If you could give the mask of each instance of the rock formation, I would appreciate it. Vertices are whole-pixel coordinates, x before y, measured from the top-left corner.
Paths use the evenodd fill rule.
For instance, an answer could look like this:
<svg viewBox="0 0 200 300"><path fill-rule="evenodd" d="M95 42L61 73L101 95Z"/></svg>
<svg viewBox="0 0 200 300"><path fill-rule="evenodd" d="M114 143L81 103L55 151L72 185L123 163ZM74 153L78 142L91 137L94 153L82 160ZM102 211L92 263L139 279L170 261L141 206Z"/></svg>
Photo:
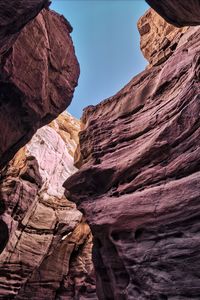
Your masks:
<svg viewBox="0 0 200 300"><path fill-rule="evenodd" d="M0 4L0 56L7 52L12 46L19 34L22 28L40 12L44 7L48 8L49 4L49 0L19 0L17 1L13 0L8 1L1 1Z"/></svg>
<svg viewBox="0 0 200 300"><path fill-rule="evenodd" d="M65 185L67 198L77 203L80 210L84 212L94 235L94 243L93 258L97 274L97 287L99 299L104 300L154 300L173 300L200 299L200 229L199 225L200 211L199 199L200 195L200 90L199 86L200 74L200 29L197 27L186 32L180 40L176 48L169 58L160 65L148 69L132 79L125 87L114 96L102 102L96 106L91 106L86 109L82 119L84 127L80 135L80 160L82 164L81 169L66 181ZM176 8L174 13L180 21L179 8L182 4L190 3L198 5L199 1L149 1L161 6L173 2ZM193 16L184 23L195 23L196 11L192 8ZM170 16L170 11L165 9L166 14ZM173 36L171 26L169 35ZM165 48L170 47L171 43Z"/></svg>
<svg viewBox="0 0 200 300"><path fill-rule="evenodd" d="M144 0L155 10L168 22L174 25L179 27L186 26L192 26L199 25L200 23L200 4L199 0L148 0Z"/></svg>
<svg viewBox="0 0 200 300"><path fill-rule="evenodd" d="M0 189L1 203L0 214L0 243L1 247L0 264L0 299L14 299L23 300L27 299L38 300L65 299L73 300L84 299L97 299L95 292L95 277L91 258L92 248L92 234L81 212L77 210L76 205L65 198L63 184L64 180L76 171L74 164L74 153L77 146L80 123L68 114L64 113L49 125L39 129L28 144L20 150L5 168L1 171Z"/></svg>
<svg viewBox="0 0 200 300"><path fill-rule="evenodd" d="M169 24L153 10L149 9L144 16L142 16L138 22L138 29L140 33L141 38L140 45L144 56L149 62L151 66L158 65L162 63L170 57L176 48L180 39L184 33L188 30L188 27L179 28L175 28L173 25Z"/></svg>
<svg viewBox="0 0 200 300"><path fill-rule="evenodd" d="M10 160L17 151L29 141L37 129L55 119L69 104L72 98L79 74L79 66L75 55L72 41L70 35L72 29L69 23L61 16L54 12L44 8L38 15L38 12L44 7L48 7L49 1L45 0L14 0L10 1L1 1L0 6L0 126L1 130L0 141L0 167Z"/></svg>

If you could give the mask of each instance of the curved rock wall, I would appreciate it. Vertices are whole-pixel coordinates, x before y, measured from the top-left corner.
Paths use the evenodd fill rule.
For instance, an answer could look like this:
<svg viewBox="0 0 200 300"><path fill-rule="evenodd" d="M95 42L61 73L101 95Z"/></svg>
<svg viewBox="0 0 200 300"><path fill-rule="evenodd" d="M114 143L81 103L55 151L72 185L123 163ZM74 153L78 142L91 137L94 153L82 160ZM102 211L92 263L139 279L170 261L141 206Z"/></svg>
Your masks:
<svg viewBox="0 0 200 300"><path fill-rule="evenodd" d="M35 300L68 299L96 299L94 270L91 258L92 252L92 237L91 232L81 212L77 210L76 205L65 198L63 185L64 180L78 170L74 166L74 154L78 139L78 133L80 129L80 123L67 113L64 113L49 125L38 130L29 143L18 152L8 166L2 170L0 183L1 211L0 232L5 234L0 239L1 250L0 261L0 299L31 299Z"/></svg>
<svg viewBox="0 0 200 300"><path fill-rule="evenodd" d="M6 164L20 148L27 143L38 128L48 123L54 119L70 104L77 82L79 74L79 66L76 58L72 41L70 35L72 29L70 25L63 17L48 9L44 9L38 14L36 18L27 23L31 19L46 5L47 7L48 1L41 0L25 1L21 0L11 7L11 4L17 1L7 1L6 4L0 4L0 25L2 25L0 32L0 121L0 126L1 130L0 141L0 167Z"/></svg>
<svg viewBox="0 0 200 300"><path fill-rule="evenodd" d="M94 244L93 257L97 274L97 287L99 299L121 300L138 299L136 300L163 299L174 300L199 299L200 291L200 229L199 225L200 211L199 199L200 195L200 86L199 82L200 78L200 28L195 28L188 31L181 39L172 55L162 64L146 70L134 78L120 91L114 96L95 106L88 107L83 116L84 128L80 135L80 147L82 166L80 170L66 181L65 185L67 197L77 203L79 208L85 214L94 235ZM170 1L156 1L160 3L167 3Z"/></svg>

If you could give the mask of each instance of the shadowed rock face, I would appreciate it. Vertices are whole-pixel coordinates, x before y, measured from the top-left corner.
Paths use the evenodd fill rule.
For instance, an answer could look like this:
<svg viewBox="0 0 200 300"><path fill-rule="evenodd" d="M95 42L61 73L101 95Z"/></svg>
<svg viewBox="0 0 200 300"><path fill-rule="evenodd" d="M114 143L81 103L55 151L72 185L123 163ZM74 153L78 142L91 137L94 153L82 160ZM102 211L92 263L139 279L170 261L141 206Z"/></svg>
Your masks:
<svg viewBox="0 0 200 300"><path fill-rule="evenodd" d="M200 28L190 28L180 40L173 54L162 65L153 67L136 76L120 91L114 96L102 102L98 105L89 107L85 110L82 120L85 126L80 135L80 150L82 165L81 169L66 181L65 185L67 198L77 203L80 210L84 212L94 235L94 244L93 257L97 274L97 287L99 299L126 300L133 299L137 300L162 299L174 300L199 299L200 291L200 202L200 117Z"/></svg>
<svg viewBox="0 0 200 300"><path fill-rule="evenodd" d="M25 25L32 19L40 12L42 8L49 6L49 0L17 0L19 1L12 0L9 1L1 1L0 4L0 56L5 52L7 52L14 42L19 34L24 25Z"/></svg>
<svg viewBox="0 0 200 300"><path fill-rule="evenodd" d="M198 0L175 0L177 1L171 0L146 0L147 3L155 10L168 22L174 25L179 27L186 26L195 26L200 24L200 1Z"/></svg>
<svg viewBox="0 0 200 300"><path fill-rule="evenodd" d="M70 33L72 29L69 23L61 16L47 9L43 9L37 17L31 21L22 29L22 26L36 15L48 1L35 0L33 1L20 1L11 8L10 4L17 1L11 1L9 5L1 4L2 8L0 15L0 25L2 25L0 32L0 124L1 131L0 140L0 167L4 165L17 151L21 147L28 142L37 129L53 120L70 104L79 74L79 66L75 55Z"/></svg>
<svg viewBox="0 0 200 300"><path fill-rule="evenodd" d="M0 299L13 299L24 300L28 299L39 300L67 299L71 300L80 299L91 299L96 300L95 276L92 261L92 234L81 212L77 210L76 205L65 198L63 184L64 180L77 170L74 166L74 153L77 145L80 122L67 113L64 113L49 125L39 129L28 144L20 150L5 168L1 171L0 192L1 202L0 219Z"/></svg>

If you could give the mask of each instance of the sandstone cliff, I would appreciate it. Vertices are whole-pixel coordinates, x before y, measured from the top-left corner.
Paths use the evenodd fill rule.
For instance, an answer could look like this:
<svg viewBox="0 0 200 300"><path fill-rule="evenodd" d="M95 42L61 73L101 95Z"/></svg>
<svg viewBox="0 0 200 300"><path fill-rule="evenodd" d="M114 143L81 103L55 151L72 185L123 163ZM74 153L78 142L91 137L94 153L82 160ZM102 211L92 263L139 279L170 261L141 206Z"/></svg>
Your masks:
<svg viewBox="0 0 200 300"><path fill-rule="evenodd" d="M79 66L75 54L72 41L70 36L71 26L63 17L48 9L48 0L0 1L0 126L1 130L0 139L0 167L10 160L17 151L29 141L37 129L53 120L70 104L79 74Z"/></svg>
<svg viewBox="0 0 200 300"><path fill-rule="evenodd" d="M178 30L161 21L165 29L170 28L170 36L178 37L176 45L168 58L161 64L148 69L132 79L125 87L114 96L95 106L88 107L85 111L82 120L85 126L80 134L80 154L82 165L81 169L65 182L66 196L77 203L79 208L85 214L94 235L94 247L93 258L97 274L97 287L99 299L132 300L166 299L171 300L199 299L200 295L200 231L199 227L200 209L199 201L200 195L200 96L199 81L200 71L200 28L191 28L181 37ZM183 25L197 22L195 7L187 10L185 5L190 3L198 5L199 1L149 1L163 7L173 2L174 14L179 21L184 9L183 19L189 14L190 18ZM153 40L147 53L154 52ZM169 38L165 50L173 44ZM151 36L158 38L164 38L160 34ZM165 9L165 14L170 15L170 10ZM155 42L162 45L162 40ZM155 20L151 17L149 23Z"/></svg>
<svg viewBox="0 0 200 300"><path fill-rule="evenodd" d="M141 38L140 42L141 50L144 56L149 62L151 66L158 65L162 63L168 59L172 54L175 50L181 37L188 29L188 27L179 28L175 28L173 25L169 24L153 10L149 9L144 16L142 16L138 22L138 28Z"/></svg>
<svg viewBox="0 0 200 300"><path fill-rule="evenodd" d="M77 146L80 123L67 113L63 113L52 123L38 130L29 143L19 151L6 167L1 171L0 190L1 201L0 232L0 243L1 247L0 264L0 299L18 299L23 300L27 299L40 300L63 299L96 299L95 288L95 277L91 258L92 248L92 237L91 232L81 212L77 210L76 205L65 198L63 184L64 180L75 172L74 161L74 153Z"/></svg>

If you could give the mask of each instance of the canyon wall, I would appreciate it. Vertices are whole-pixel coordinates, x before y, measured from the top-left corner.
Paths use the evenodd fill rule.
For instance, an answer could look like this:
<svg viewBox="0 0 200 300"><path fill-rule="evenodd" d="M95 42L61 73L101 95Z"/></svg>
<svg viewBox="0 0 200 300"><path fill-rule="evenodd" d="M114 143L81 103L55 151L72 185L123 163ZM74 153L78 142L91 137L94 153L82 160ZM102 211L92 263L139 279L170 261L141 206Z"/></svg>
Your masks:
<svg viewBox="0 0 200 300"><path fill-rule="evenodd" d="M36 17L39 12L44 8L48 8L49 4L50 4L49 0L19 0L17 1L13 0L8 1L1 1L0 4L0 56L2 56L10 49L17 38L20 32L27 23L35 17Z"/></svg>
<svg viewBox="0 0 200 300"><path fill-rule="evenodd" d="M138 22L138 29L141 37L140 44L141 50L144 56L149 62L151 66L155 66L160 64L167 60L172 54L176 48L181 37L187 31L189 27L177 28L170 24L169 24L153 10L149 9L145 14L145 15L140 18Z"/></svg>
<svg viewBox="0 0 200 300"><path fill-rule="evenodd" d="M200 27L186 29L185 35L162 21L164 27L157 37L161 45L166 32L165 28L170 28L170 35L176 37L176 47L171 48L169 56L132 79L124 88L115 95L95 106L91 106L86 109L82 118L84 126L80 134L80 150L78 163L82 165L81 169L65 182L66 197L76 203L88 221L94 237L93 260L96 268L98 297L102 300L162 300L173 300L200 299L200 229L199 225L200 211L199 199L200 195L200 85ZM152 17L147 21L147 14L139 23L140 33L144 22L151 27ZM174 12L179 20L179 1ZM167 1L147 1L154 3L171 3ZM170 46L172 42L166 42L165 51ZM199 1L184 1L184 3L199 3ZM149 48L154 48L152 40ZM190 23L191 19L183 24Z"/></svg>
<svg viewBox="0 0 200 300"><path fill-rule="evenodd" d="M79 66L70 35L72 28L66 19L49 9L50 0L9 0L0 3L0 126L1 130L0 143L0 299L39 300L63 299L73 300L86 299L97 300L94 270L92 260L92 233L81 212L77 209L75 204L66 199L64 195L63 181L78 170L74 166L74 158L79 138L80 122L67 113L57 116L70 104L79 76ZM41 127L51 121L49 125Z"/></svg>
<svg viewBox="0 0 200 300"><path fill-rule="evenodd" d="M92 251L92 234L81 212L77 210L76 205L65 198L63 185L64 180L78 170L74 166L74 153L77 146L80 122L67 113L63 113L52 123L38 130L29 143L19 151L6 167L1 171L0 190L1 201L0 236L1 253L0 258L0 299L18 299L22 300L29 299L37 300L66 299L72 300L85 299L96 299L95 286L95 279L91 255Z"/></svg>
<svg viewBox="0 0 200 300"><path fill-rule="evenodd" d="M65 18L48 9L49 0L13 0L11 1L1 1L0 6L0 126L1 130L0 141L0 167L4 166L14 155L17 151L29 141L38 128L48 123L57 117L70 104L77 82L79 74L79 68L70 34L72 27Z"/></svg>

